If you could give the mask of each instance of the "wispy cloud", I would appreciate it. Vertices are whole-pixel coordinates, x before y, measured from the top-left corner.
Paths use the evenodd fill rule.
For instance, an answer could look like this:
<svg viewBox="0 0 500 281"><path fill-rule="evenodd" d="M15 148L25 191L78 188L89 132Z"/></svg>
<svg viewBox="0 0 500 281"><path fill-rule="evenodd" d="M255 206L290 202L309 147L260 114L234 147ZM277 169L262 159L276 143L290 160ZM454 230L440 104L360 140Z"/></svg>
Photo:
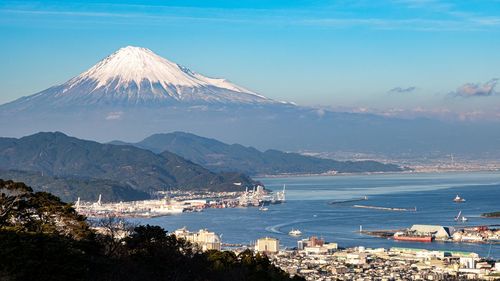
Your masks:
<svg viewBox="0 0 500 281"><path fill-rule="evenodd" d="M475 109L463 110L456 110L446 107L427 107L418 106L411 108L401 108L395 107L382 109L378 108L358 107L335 107L330 109L331 111L367 114L372 114L386 117L407 119L424 118L435 118L440 120L481 121L500 121L500 108L494 108L486 110Z"/></svg>
<svg viewBox="0 0 500 281"><path fill-rule="evenodd" d="M497 84L499 80L498 78L494 78L484 83L467 83L459 87L454 91L449 94L452 96L469 98L467 97L486 97L500 94L496 89Z"/></svg>
<svg viewBox="0 0 500 281"><path fill-rule="evenodd" d="M453 11L453 5L450 3L440 0L393 0L394 3L402 5L408 8L415 9L424 9L436 12L447 13L452 13Z"/></svg>
<svg viewBox="0 0 500 281"><path fill-rule="evenodd" d="M355 8L345 5L344 10L337 7L322 9L314 6L302 9L281 7L277 8L265 8L259 9L231 7L189 7L160 5L114 4L92 3L76 4L66 3L62 5L22 5L7 1L5 5L0 5L0 16L3 20L20 21L24 19L19 16L27 16L31 20L41 16L46 20L59 21L58 17L69 20L93 23L95 19L109 19L110 23L136 25L134 24L152 25L176 22L217 22L224 23L310 26L338 28L359 27L382 30L448 31L458 31L494 28L500 26L500 18L493 15L487 16L479 16L464 12L454 10L452 5L435 0L401 0L393 2L389 1L377 9L394 9L389 4L398 3L406 9L425 9L432 10L433 15L429 16L425 13L407 13L401 16L382 15L361 17L356 12ZM447 16L435 16L441 14Z"/></svg>
<svg viewBox="0 0 500 281"><path fill-rule="evenodd" d="M388 93L393 94L405 94L414 92L417 88L415 86L411 86L409 87L404 88L402 87L395 87L389 90Z"/></svg>
<svg viewBox="0 0 500 281"><path fill-rule="evenodd" d="M117 112L109 112L105 118L107 120L121 120L123 115L123 112L119 111Z"/></svg>

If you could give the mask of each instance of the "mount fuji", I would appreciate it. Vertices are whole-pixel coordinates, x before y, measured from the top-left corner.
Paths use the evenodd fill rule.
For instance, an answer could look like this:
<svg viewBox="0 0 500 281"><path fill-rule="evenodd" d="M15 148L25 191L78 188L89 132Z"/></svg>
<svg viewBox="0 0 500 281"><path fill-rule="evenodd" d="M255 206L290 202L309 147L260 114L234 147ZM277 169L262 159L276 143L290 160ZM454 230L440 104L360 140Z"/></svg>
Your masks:
<svg viewBox="0 0 500 281"><path fill-rule="evenodd" d="M30 110L44 108L56 109L87 106L129 106L179 104L273 104L277 102L220 78L212 78L204 76L189 69L159 56L147 48L128 46L117 51L99 62L91 68L63 84L55 86L30 96L21 98L1 107L13 110Z"/></svg>

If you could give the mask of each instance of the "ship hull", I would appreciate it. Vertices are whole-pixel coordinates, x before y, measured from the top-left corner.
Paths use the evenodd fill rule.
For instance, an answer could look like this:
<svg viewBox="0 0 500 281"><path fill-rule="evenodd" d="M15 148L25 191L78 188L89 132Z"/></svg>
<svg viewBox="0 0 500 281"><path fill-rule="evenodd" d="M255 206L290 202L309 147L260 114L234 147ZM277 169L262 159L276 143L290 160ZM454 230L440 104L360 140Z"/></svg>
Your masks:
<svg viewBox="0 0 500 281"><path fill-rule="evenodd" d="M432 237L428 236L421 237L409 236L394 236L394 240L403 241L420 242L432 242Z"/></svg>

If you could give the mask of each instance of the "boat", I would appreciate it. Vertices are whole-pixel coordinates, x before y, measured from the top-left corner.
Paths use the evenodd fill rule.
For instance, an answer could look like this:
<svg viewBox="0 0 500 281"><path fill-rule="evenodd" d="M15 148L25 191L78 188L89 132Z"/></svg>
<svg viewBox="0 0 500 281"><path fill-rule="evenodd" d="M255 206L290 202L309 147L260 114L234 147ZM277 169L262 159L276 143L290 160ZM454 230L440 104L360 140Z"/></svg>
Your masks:
<svg viewBox="0 0 500 281"><path fill-rule="evenodd" d="M464 216L462 214L460 210L458 214L454 219L456 221L466 222L469 220Z"/></svg>
<svg viewBox="0 0 500 281"><path fill-rule="evenodd" d="M462 199L459 195L455 195L457 196L452 200L457 203L465 202L466 201L463 197Z"/></svg>
<svg viewBox="0 0 500 281"><path fill-rule="evenodd" d="M428 234L420 234L408 232L396 232L393 237L394 240L403 241L422 242L432 242L433 239L432 235Z"/></svg>
<svg viewBox="0 0 500 281"><path fill-rule="evenodd" d="M296 229L292 229L288 234L291 236L301 236L302 234L302 232L300 230Z"/></svg>
<svg viewBox="0 0 500 281"><path fill-rule="evenodd" d="M259 208L260 211L268 211L268 209L266 206L265 208L264 201L261 206Z"/></svg>

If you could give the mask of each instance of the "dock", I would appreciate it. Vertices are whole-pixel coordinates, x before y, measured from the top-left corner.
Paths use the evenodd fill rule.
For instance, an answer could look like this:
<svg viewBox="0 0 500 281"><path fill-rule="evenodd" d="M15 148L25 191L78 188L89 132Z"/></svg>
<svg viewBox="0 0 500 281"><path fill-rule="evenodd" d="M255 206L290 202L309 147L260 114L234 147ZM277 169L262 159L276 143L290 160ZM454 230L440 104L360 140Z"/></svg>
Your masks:
<svg viewBox="0 0 500 281"><path fill-rule="evenodd" d="M383 238L392 238L396 232L402 231L404 230L400 229L398 230L370 230L372 231L363 230L359 232L357 233L359 233L371 236Z"/></svg>

